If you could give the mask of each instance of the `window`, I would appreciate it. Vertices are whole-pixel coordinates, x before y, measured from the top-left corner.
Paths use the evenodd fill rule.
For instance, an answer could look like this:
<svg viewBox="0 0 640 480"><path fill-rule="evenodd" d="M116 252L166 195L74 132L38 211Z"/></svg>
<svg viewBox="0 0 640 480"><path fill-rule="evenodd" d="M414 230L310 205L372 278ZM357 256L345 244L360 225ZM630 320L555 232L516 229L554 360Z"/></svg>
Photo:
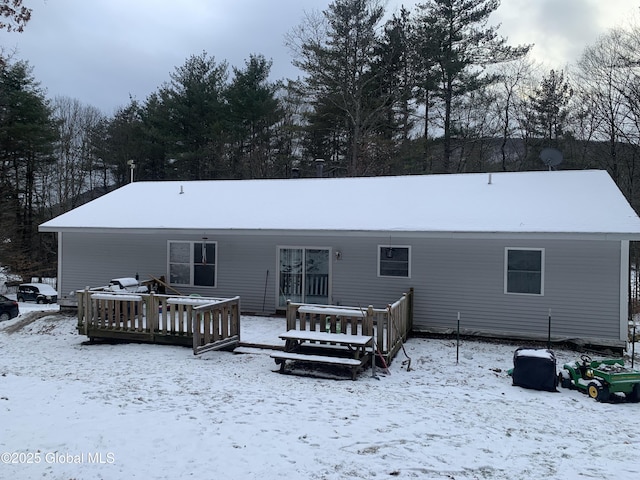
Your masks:
<svg viewBox="0 0 640 480"><path fill-rule="evenodd" d="M385 277L403 277L410 278L410 247L404 246L378 246L378 275Z"/></svg>
<svg viewBox="0 0 640 480"><path fill-rule="evenodd" d="M168 247L169 251L168 255L169 263L168 267L169 273L170 284L190 286L205 286L212 287L216 286L216 264L217 246L216 242L187 242L169 241Z"/></svg>
<svg viewBox="0 0 640 480"><path fill-rule="evenodd" d="M544 249L510 248L505 248L505 293L527 294L540 295L544 295Z"/></svg>

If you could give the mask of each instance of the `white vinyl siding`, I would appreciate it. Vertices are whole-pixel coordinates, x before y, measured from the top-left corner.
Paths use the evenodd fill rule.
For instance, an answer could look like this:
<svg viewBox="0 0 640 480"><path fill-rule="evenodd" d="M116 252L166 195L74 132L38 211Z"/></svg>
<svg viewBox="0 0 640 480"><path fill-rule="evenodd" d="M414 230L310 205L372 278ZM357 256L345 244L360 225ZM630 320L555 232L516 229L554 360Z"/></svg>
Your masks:
<svg viewBox="0 0 640 480"><path fill-rule="evenodd" d="M479 239L399 237L395 244L410 246L410 277L379 277L376 251L382 246L390 244L388 235L324 235L319 239L317 235L227 233L216 237L218 254L216 260L216 287L174 286L182 295L196 294L227 298L240 295L243 311L273 313L278 309L278 247L291 245L301 248L331 247L329 304L381 308L414 288L414 331L419 332L447 332L456 328L457 311L461 313L461 328L471 332L483 332L504 335L517 334L547 338L549 308L553 315L552 335L619 341L621 329L621 298L626 298L626 287L621 290L620 285L626 283L626 257L622 257L620 241L577 239L483 238ZM145 235L64 232L62 252L63 261L59 292L72 300L76 299L68 293L87 287L106 285L111 278L139 275L141 280L168 275L167 266L168 241L200 242L202 234L184 235L173 233ZM505 247L528 250L544 249L544 296L532 294L505 294Z"/></svg>

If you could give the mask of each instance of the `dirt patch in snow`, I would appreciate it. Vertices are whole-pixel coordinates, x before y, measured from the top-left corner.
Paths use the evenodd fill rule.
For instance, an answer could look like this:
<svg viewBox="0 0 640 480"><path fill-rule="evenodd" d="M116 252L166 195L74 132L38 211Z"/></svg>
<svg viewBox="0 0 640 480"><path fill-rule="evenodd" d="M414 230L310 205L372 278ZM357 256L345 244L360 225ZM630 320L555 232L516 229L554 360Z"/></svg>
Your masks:
<svg viewBox="0 0 640 480"><path fill-rule="evenodd" d="M43 311L33 311L25 314L16 322L11 324L1 330L8 334L12 334L22 330L27 326L42 318L49 317L56 317L56 319L62 319L67 317L57 312Z"/></svg>

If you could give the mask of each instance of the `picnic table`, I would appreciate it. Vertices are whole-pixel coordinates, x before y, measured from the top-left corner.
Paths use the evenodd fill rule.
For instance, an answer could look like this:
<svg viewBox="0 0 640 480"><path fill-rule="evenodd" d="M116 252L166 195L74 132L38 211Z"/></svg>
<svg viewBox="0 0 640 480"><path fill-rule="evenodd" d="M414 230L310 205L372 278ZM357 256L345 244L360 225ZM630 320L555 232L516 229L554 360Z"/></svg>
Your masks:
<svg viewBox="0 0 640 480"><path fill-rule="evenodd" d="M290 330L278 336L285 341L284 351L271 353L271 357L280 365L280 372L284 373L286 360L341 366L346 367L351 371L352 378L354 381L359 370L364 367L369 360L373 349L373 338L370 336L356 335L344 333L332 333L316 331Z"/></svg>

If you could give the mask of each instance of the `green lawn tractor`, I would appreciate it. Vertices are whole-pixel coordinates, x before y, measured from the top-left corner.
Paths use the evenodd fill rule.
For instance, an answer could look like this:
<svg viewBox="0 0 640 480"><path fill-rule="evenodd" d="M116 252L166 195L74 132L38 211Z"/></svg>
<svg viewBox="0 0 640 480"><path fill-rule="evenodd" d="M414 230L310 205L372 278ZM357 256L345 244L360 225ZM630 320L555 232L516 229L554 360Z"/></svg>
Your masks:
<svg viewBox="0 0 640 480"><path fill-rule="evenodd" d="M587 355L582 355L579 361L564 365L564 369L558 375L558 383L564 388L571 388L580 390L600 402L608 402L614 394L616 398L620 398L619 394L624 394L627 401L640 402L640 371L625 367L623 359L613 359L593 360Z"/></svg>

